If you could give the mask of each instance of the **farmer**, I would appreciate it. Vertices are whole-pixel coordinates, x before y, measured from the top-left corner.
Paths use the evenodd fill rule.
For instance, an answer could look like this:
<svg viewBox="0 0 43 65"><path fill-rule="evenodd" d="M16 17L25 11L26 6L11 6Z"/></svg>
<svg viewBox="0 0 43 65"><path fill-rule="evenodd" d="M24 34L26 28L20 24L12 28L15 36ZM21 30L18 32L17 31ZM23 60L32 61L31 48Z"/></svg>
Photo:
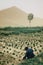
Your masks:
<svg viewBox="0 0 43 65"><path fill-rule="evenodd" d="M32 58L35 56L32 49L27 47L25 47L25 52L26 50L25 57L24 55L23 59L27 59Z"/></svg>

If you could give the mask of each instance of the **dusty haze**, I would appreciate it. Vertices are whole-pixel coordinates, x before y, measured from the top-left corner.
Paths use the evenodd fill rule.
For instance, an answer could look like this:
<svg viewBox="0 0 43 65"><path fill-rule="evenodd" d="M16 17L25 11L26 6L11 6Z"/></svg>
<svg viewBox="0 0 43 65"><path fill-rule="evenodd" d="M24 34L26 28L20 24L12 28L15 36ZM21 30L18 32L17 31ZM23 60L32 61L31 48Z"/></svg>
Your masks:
<svg viewBox="0 0 43 65"><path fill-rule="evenodd" d="M0 27L10 26L17 27L25 27L23 26L27 27L29 26L29 24L28 16L29 12L28 14L25 12L14 6L15 7L13 7L0 11ZM31 26L43 26L43 19L39 18L35 18L35 16L31 23Z"/></svg>

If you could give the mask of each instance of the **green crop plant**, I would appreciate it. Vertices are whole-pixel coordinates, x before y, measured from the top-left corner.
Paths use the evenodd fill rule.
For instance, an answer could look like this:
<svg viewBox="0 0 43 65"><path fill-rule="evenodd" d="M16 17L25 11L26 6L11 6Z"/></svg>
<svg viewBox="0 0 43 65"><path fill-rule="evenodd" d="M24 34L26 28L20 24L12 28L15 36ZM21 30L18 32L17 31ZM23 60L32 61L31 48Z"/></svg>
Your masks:
<svg viewBox="0 0 43 65"><path fill-rule="evenodd" d="M39 46L42 47L42 45Z"/></svg>
<svg viewBox="0 0 43 65"><path fill-rule="evenodd" d="M41 52L41 50L38 51Z"/></svg>
<svg viewBox="0 0 43 65"><path fill-rule="evenodd" d="M9 53L9 51L6 52Z"/></svg>
<svg viewBox="0 0 43 65"><path fill-rule="evenodd" d="M12 53L12 55L15 55L15 53Z"/></svg>
<svg viewBox="0 0 43 65"><path fill-rule="evenodd" d="M34 42L33 47L35 47L35 43Z"/></svg>
<svg viewBox="0 0 43 65"><path fill-rule="evenodd" d="M14 65L13 63L12 65Z"/></svg>
<svg viewBox="0 0 43 65"><path fill-rule="evenodd" d="M2 47L5 48L5 46Z"/></svg>
<svg viewBox="0 0 43 65"><path fill-rule="evenodd" d="M6 61L8 65L9 62L10 61Z"/></svg>
<svg viewBox="0 0 43 65"><path fill-rule="evenodd" d="M35 51L38 51L36 50L38 49L34 48Z"/></svg>

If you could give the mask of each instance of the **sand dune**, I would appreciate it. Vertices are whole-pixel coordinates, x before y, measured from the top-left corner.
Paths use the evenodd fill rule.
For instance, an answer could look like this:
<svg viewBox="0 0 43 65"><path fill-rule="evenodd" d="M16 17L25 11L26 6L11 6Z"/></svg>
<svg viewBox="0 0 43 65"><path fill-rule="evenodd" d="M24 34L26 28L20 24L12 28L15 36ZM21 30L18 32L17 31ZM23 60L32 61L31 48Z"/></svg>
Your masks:
<svg viewBox="0 0 43 65"><path fill-rule="evenodd" d="M27 18L28 14L18 8L14 6L15 7L13 7L0 11L0 27L9 26L18 27L19 26L23 27L21 26L25 27L23 26L27 27L26 26L28 27L29 25L28 16ZM43 26L43 19L37 18L34 17L34 18L31 23L31 26Z"/></svg>

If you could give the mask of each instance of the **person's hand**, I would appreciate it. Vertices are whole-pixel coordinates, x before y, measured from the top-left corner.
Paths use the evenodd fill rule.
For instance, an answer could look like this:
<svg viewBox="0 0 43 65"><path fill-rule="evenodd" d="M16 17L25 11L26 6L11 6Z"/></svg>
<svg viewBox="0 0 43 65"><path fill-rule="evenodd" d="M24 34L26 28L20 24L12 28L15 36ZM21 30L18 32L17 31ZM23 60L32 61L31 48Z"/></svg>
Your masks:
<svg viewBox="0 0 43 65"><path fill-rule="evenodd" d="M23 60L27 59L25 58L27 57L23 57Z"/></svg>

